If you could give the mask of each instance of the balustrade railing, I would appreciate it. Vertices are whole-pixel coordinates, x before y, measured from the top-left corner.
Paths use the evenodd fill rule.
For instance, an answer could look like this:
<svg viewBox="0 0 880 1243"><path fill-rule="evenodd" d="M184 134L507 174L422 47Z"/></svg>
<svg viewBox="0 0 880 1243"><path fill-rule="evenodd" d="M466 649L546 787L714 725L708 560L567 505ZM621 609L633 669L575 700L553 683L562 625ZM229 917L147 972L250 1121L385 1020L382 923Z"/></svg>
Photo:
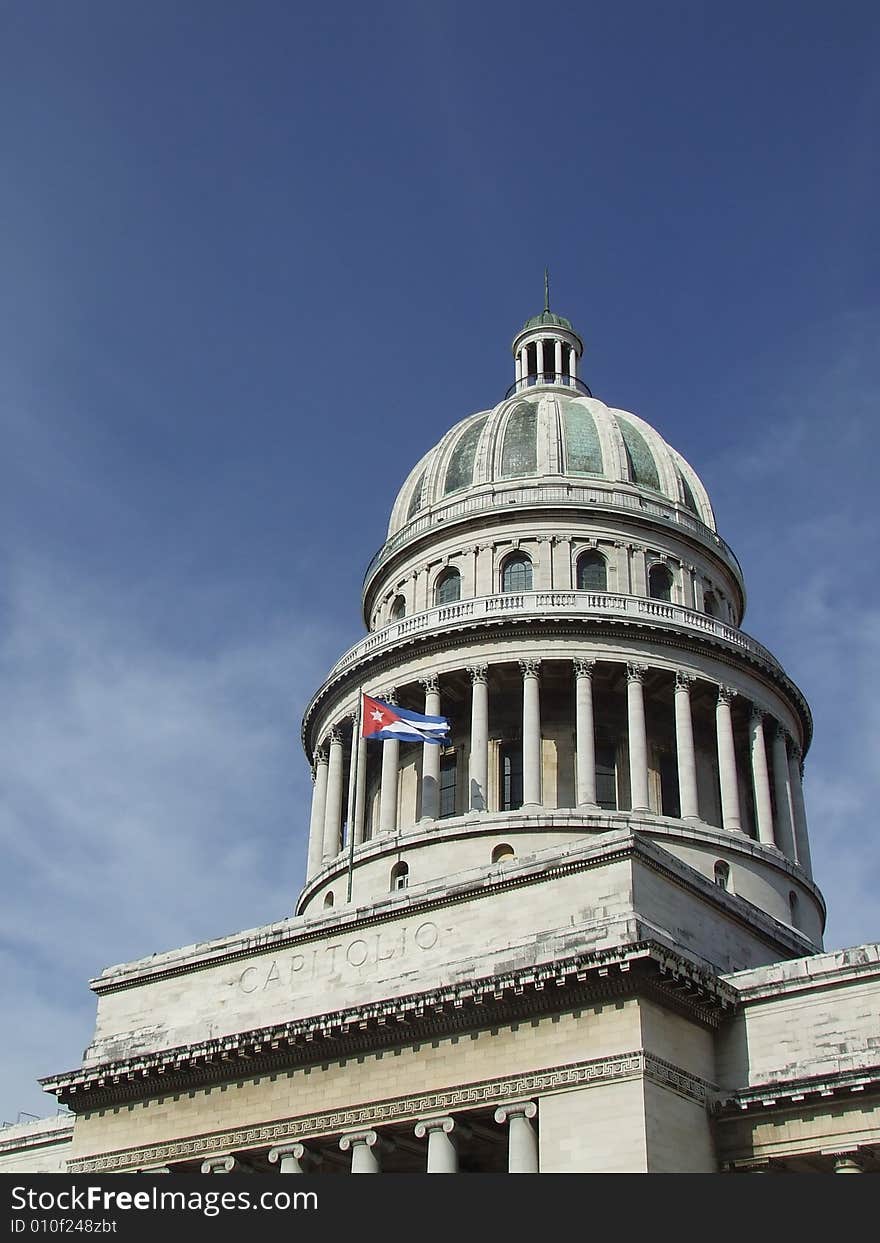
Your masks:
<svg viewBox="0 0 880 1243"><path fill-rule="evenodd" d="M471 623L500 616L545 617L637 617L712 635L778 669L779 665L772 653L753 638L735 627L679 604L641 597L573 590L506 593L445 604L394 622L369 635L351 648L337 661L330 675L331 679L378 648L392 647L398 642L414 635L426 635L460 622Z"/></svg>

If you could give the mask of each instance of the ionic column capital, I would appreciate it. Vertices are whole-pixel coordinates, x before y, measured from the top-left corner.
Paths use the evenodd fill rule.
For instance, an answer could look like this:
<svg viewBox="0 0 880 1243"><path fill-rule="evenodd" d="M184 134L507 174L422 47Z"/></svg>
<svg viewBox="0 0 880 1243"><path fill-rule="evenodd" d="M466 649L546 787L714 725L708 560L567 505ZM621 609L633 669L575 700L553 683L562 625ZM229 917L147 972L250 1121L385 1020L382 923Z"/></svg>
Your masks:
<svg viewBox="0 0 880 1243"><path fill-rule="evenodd" d="M468 666L467 670L473 684L482 683L486 683L488 679L488 665L484 664Z"/></svg>
<svg viewBox="0 0 880 1243"><path fill-rule="evenodd" d="M577 658L573 661L576 678L592 678L596 662L594 659L587 659Z"/></svg>
<svg viewBox="0 0 880 1243"><path fill-rule="evenodd" d="M537 1114L537 1107L534 1101L528 1100L521 1100L503 1104L496 1109L494 1117L497 1123L503 1124L513 1117L520 1116L528 1120L533 1119Z"/></svg>
<svg viewBox="0 0 880 1243"><path fill-rule="evenodd" d="M430 1132L439 1130L449 1136L456 1127L456 1120L449 1116L432 1116L418 1121L414 1129L416 1137L422 1139Z"/></svg>
<svg viewBox="0 0 880 1243"><path fill-rule="evenodd" d="M634 663L628 662L626 666L626 674L628 683L636 682L642 684L648 672L648 666L638 663Z"/></svg>
<svg viewBox="0 0 880 1243"><path fill-rule="evenodd" d="M685 691L689 693L696 679L694 675L686 671L677 670L675 674L675 689Z"/></svg>
<svg viewBox="0 0 880 1243"><path fill-rule="evenodd" d="M862 1174L864 1170L858 1158L858 1153L848 1153L844 1154L834 1154L834 1174Z"/></svg>
<svg viewBox="0 0 880 1243"><path fill-rule="evenodd" d="M268 1161L273 1164L280 1163L282 1173L289 1172L300 1172L296 1169L290 1171L290 1165L294 1163L299 1167L306 1165L316 1166L321 1164L323 1159L320 1153L313 1152L300 1142L292 1142L273 1146L268 1153Z"/></svg>
<svg viewBox="0 0 880 1243"><path fill-rule="evenodd" d="M224 1174L234 1172L241 1172L242 1168L237 1161L234 1155L228 1154L227 1155L210 1157L205 1159L201 1165L201 1173L206 1174Z"/></svg>
<svg viewBox="0 0 880 1243"><path fill-rule="evenodd" d="M718 703L729 706L737 695L737 691L733 688L728 686L718 685Z"/></svg>
<svg viewBox="0 0 880 1243"><path fill-rule="evenodd" d="M439 694L439 682L437 676L432 675L424 678L419 678L419 682L426 694Z"/></svg>
<svg viewBox="0 0 880 1243"><path fill-rule="evenodd" d="M538 678L541 664L541 659L523 659L518 661L519 666L524 679L532 677Z"/></svg>
<svg viewBox="0 0 880 1243"><path fill-rule="evenodd" d="M363 1145L370 1149L380 1143L380 1137L375 1130L370 1129L361 1131L350 1132L342 1135L339 1140L339 1147L344 1152L357 1145ZM380 1149L386 1144L383 1140Z"/></svg>

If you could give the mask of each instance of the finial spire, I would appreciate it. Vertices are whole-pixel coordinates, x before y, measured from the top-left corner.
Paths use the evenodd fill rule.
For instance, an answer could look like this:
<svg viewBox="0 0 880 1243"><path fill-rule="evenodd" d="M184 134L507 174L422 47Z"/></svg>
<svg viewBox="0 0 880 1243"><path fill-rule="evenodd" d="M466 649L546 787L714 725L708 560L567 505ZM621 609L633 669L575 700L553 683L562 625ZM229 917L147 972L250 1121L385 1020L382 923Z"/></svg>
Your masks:
<svg viewBox="0 0 880 1243"><path fill-rule="evenodd" d="M544 308L545 312L549 312L550 307L549 294L549 269L545 266L544 279L545 303Z"/></svg>

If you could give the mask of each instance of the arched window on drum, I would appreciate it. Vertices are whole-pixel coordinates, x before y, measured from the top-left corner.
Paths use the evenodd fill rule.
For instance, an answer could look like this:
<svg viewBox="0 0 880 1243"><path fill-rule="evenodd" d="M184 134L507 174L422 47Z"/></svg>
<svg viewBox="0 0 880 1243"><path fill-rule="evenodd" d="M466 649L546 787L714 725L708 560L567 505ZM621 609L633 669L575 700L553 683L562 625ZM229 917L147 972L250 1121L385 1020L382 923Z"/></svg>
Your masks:
<svg viewBox="0 0 880 1243"><path fill-rule="evenodd" d="M509 555L502 564L501 577L501 592L520 592L532 590L532 562L526 553L516 552Z"/></svg>
<svg viewBox="0 0 880 1243"><path fill-rule="evenodd" d="M603 592L607 590L607 566L604 556L596 550L591 550L581 554L578 558L576 569L576 582L578 590Z"/></svg>
<svg viewBox="0 0 880 1243"><path fill-rule="evenodd" d="M648 583L650 598L670 602L673 582L673 575L667 566L661 563L656 563L650 567Z"/></svg>
<svg viewBox="0 0 880 1243"><path fill-rule="evenodd" d="M406 603L403 595L398 595L394 600L391 607L390 618L391 622L400 620L405 617L406 609Z"/></svg>
<svg viewBox="0 0 880 1243"><path fill-rule="evenodd" d="M443 605L458 601L461 597L461 575L457 569L449 568L442 572L436 582L434 592L434 605Z"/></svg>

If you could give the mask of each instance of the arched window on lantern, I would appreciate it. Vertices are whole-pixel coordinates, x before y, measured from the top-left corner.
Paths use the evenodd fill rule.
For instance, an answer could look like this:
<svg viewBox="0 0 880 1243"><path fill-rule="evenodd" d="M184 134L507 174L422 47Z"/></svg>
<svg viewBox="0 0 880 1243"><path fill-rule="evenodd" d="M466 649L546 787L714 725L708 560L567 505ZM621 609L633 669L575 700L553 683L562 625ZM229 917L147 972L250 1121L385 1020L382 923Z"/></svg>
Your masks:
<svg viewBox="0 0 880 1243"><path fill-rule="evenodd" d="M581 554L577 560L576 575L577 589L591 591L607 591L607 567L605 557L596 550L590 550Z"/></svg>
<svg viewBox="0 0 880 1243"><path fill-rule="evenodd" d="M667 566L661 563L656 563L650 567L648 579L649 593L651 598L667 602L671 601L671 593L673 581L672 573Z"/></svg>
<svg viewBox="0 0 880 1243"><path fill-rule="evenodd" d="M391 871L390 882L390 887L392 891L401 890L408 886L409 878L409 869L407 864L403 861L398 861L393 867Z"/></svg>
<svg viewBox="0 0 880 1243"><path fill-rule="evenodd" d="M526 553L516 552L509 555L502 564L501 581L502 592L517 592L528 591L532 589L532 562Z"/></svg>
<svg viewBox="0 0 880 1243"><path fill-rule="evenodd" d="M461 576L458 570L454 568L448 568L440 574L436 582L434 590L434 605L442 605L458 601L461 597Z"/></svg>

